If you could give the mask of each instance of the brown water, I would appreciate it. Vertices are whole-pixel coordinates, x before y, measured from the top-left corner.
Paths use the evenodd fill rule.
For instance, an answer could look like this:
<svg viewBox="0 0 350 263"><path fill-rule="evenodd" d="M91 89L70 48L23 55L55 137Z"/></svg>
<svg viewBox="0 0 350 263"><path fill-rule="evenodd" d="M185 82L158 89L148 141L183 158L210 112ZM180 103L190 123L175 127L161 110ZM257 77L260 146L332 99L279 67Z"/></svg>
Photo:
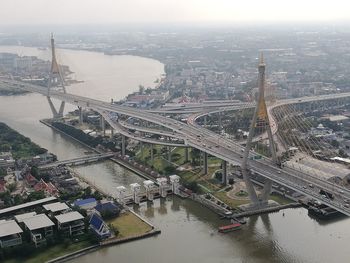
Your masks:
<svg viewBox="0 0 350 263"><path fill-rule="evenodd" d="M325 262L350 263L350 221L346 219L327 224L321 224L308 217L306 209L289 209L282 212L250 218L242 230L225 234L217 234L217 227L225 223L209 210L189 200L170 198L166 200L156 200L153 205L143 203L136 211L160 228L163 232L158 236L103 249L71 261L76 263L109 262L148 262L152 263L193 262L203 263L222 262ZM139 83L147 86L154 85L153 81L163 73L163 64L153 60L129 56L105 56L99 53L79 51L60 50L60 58L75 71L78 79L84 79L85 83L69 87L69 92L88 96L109 101L111 97L121 99L130 92L138 89ZM51 113L45 97L35 94L11 97L0 97L0 121L4 122L55 154L62 160L83 155L86 149L70 139L55 132L40 123L40 119L50 117ZM116 186L136 182L140 183L144 180L109 161L76 168L80 173L91 181L113 193ZM43 58L48 58L50 53L32 48L0 47L0 51L10 51L26 55L37 55Z"/></svg>

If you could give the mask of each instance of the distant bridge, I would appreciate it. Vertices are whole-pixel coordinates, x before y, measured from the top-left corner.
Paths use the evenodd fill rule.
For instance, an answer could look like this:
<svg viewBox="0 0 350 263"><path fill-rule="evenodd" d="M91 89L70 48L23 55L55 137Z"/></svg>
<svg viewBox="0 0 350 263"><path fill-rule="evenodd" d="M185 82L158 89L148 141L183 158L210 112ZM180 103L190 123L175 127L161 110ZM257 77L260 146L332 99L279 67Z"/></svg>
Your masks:
<svg viewBox="0 0 350 263"><path fill-rule="evenodd" d="M42 169L50 169L58 166L67 165L67 166L80 165L88 163L100 161L105 160L111 158L116 154L114 153L104 153L106 154L101 154L91 155L75 158L72 159L59 161L43 165L42 165L37 168Z"/></svg>

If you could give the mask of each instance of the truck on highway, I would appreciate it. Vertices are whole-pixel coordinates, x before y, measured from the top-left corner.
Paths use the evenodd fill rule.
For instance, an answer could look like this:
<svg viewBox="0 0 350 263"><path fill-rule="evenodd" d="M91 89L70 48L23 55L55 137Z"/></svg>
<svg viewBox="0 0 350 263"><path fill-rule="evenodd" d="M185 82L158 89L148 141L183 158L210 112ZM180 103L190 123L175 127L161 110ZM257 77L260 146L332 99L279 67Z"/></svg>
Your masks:
<svg viewBox="0 0 350 263"><path fill-rule="evenodd" d="M323 195L327 198L333 200L334 199L334 195L333 194L322 189L319 191L320 196L321 195Z"/></svg>
<svg viewBox="0 0 350 263"><path fill-rule="evenodd" d="M262 156L260 155L255 155L253 156L252 156L248 159L252 160L255 160L262 159Z"/></svg>

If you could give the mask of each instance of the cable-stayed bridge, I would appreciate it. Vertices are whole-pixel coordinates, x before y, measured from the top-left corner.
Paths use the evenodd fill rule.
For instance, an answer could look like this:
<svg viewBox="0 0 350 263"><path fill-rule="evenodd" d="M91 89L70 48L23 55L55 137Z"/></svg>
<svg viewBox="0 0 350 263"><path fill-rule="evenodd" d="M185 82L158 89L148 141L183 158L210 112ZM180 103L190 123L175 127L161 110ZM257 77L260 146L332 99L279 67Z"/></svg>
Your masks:
<svg viewBox="0 0 350 263"><path fill-rule="evenodd" d="M325 204L345 214L350 216L350 209L346 203L350 198L350 190L318 177L306 171L285 167L282 170L280 165L276 164L276 158L268 158L254 159L256 153L251 151L250 144L253 139L253 135L248 136L247 147L243 147L238 143L228 139L223 136L194 124L195 119L190 119L188 124L163 116L164 110L153 110L147 111L118 105L82 96L67 93L62 83L63 91L53 89L8 79L0 79L0 82L12 87L44 95L48 99L54 118L62 118L65 102L79 107L80 112L83 108L91 109L101 114L103 121L107 121L111 127L123 135L123 141L122 154L125 154L125 137L129 137L146 143L167 145L176 147L180 146L196 148L204 153L204 165L207 170L207 156L211 155L221 159L225 168L229 164L242 165L242 171L252 203L252 207L265 207L271 188L271 182L273 181L292 189L314 199L321 201ZM274 109L288 105L299 105L307 107L315 103L333 103L340 104L349 102L350 93L341 93L337 94L284 100L280 100L272 106L266 107L262 94L257 104L223 105L211 105L212 109L205 109L203 116L208 113L247 108L256 108L252 124L253 128L257 119L263 119L268 128L274 127L268 136L271 149L274 150L272 137L278 128L277 124L271 116ZM257 173L266 179L263 196L258 196L254 191L250 177L250 173ZM131 117L152 125L153 127L132 125L115 118L113 114ZM133 133L129 129L138 130L145 133L161 135L169 139L163 141ZM265 66L262 62L259 66L259 80L260 90L264 85L264 76ZM334 199L325 198L320 195L320 189L333 194ZM56 99L62 102L59 111L55 110L51 98ZM53 66L53 73L60 74L58 67ZM57 63L54 58L52 63Z"/></svg>

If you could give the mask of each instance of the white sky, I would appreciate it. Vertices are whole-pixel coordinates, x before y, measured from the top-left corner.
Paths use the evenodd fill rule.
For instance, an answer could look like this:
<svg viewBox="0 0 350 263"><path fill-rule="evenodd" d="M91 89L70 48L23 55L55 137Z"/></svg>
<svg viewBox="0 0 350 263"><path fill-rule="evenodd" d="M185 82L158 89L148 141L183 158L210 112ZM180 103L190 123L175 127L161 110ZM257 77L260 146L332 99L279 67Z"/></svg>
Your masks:
<svg viewBox="0 0 350 263"><path fill-rule="evenodd" d="M169 23L176 22L243 22L264 21L268 22L283 21L315 21L350 20L350 0L227 0L0 0L0 24L4 25L33 24L89 24L159 22Z"/></svg>

